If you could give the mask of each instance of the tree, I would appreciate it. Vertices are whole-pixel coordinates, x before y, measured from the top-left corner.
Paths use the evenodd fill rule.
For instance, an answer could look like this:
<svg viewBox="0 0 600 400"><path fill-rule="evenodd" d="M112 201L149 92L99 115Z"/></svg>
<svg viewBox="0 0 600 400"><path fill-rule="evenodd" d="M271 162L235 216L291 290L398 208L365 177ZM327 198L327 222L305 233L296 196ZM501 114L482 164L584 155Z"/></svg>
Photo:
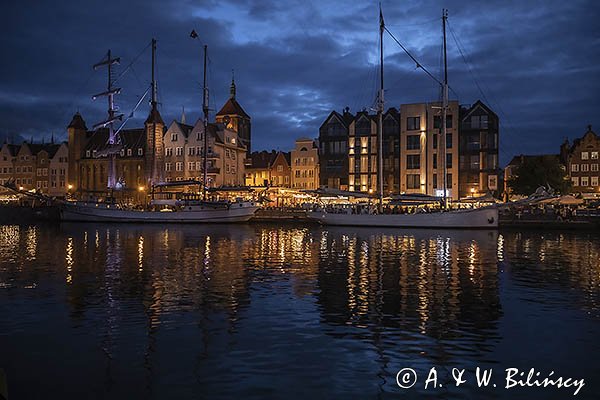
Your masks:
<svg viewBox="0 0 600 400"><path fill-rule="evenodd" d="M559 194L566 194L570 191L571 185L565 168L560 162L558 157L550 155L543 155L541 156L528 156L524 157L520 165L513 171L513 175L508 181L508 185L514 194L524 195L526 196L533 193L541 186L547 187L549 186Z"/></svg>

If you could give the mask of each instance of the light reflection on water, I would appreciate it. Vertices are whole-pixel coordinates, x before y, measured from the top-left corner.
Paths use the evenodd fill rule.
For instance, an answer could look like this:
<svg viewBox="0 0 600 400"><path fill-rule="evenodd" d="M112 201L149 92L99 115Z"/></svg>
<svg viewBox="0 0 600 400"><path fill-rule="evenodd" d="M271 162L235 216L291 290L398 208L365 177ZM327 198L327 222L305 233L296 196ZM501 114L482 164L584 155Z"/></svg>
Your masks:
<svg viewBox="0 0 600 400"><path fill-rule="evenodd" d="M525 233L486 231L408 231L256 225L192 226L70 225L60 226L0 226L0 326L0 367L6 368L15 398L35 398L52 389L55 397L168 398L250 398L341 397L382 398L404 394L395 384L395 372L406 366L424 371L433 365L447 371L454 366L469 368L481 365L543 367L600 379L600 369L583 369L581 358L598 351L600 274L598 237L587 233ZM415 388L411 393L443 398L509 398L512 392L481 392L469 387L432 393ZM531 398L551 398L565 392L524 392ZM570 344L568 356L556 352L568 339ZM55 386L57 381L69 380L68 389Z"/></svg>

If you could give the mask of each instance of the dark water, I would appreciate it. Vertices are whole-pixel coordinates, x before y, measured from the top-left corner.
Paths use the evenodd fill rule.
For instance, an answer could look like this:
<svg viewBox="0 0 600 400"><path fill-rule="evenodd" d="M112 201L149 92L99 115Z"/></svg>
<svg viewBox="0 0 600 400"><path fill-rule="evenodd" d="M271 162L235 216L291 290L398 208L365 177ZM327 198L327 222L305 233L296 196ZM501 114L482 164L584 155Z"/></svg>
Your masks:
<svg viewBox="0 0 600 400"><path fill-rule="evenodd" d="M536 369L542 380L553 370L557 376L585 379L585 385L575 398L600 398L600 237L591 233L463 231L446 232L260 225L190 226L72 225L60 226L0 226L0 366L8 375L9 399L84 398L218 399L451 398L573 398L574 388L504 388L505 368ZM413 368L420 378L412 389L400 389L395 376L402 368ZM492 368L496 387L478 388L473 375L476 367ZM466 368L464 385L453 388L452 368ZM439 387L423 389L430 368L436 367Z"/></svg>

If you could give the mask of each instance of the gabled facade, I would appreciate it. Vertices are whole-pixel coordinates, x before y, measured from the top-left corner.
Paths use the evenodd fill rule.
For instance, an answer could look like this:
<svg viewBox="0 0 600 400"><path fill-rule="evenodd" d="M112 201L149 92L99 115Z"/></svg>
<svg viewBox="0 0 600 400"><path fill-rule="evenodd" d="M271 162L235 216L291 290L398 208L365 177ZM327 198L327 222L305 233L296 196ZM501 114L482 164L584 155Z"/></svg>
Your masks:
<svg viewBox="0 0 600 400"><path fill-rule="evenodd" d="M348 187L350 191L356 191L374 193L378 191L377 175L378 165L378 156L377 125L376 116L369 115L365 110L357 113L353 120L349 125L348 152Z"/></svg>
<svg viewBox="0 0 600 400"><path fill-rule="evenodd" d="M487 106L479 100L470 107L462 107L460 117L460 140L459 145L460 169L459 192L461 197L482 195L488 192L498 196L500 189L498 180L500 172L498 157L499 153L499 117Z"/></svg>
<svg viewBox="0 0 600 400"><path fill-rule="evenodd" d="M289 152L283 152L279 151L276 155L269 168L270 176L270 187L282 187L289 188L293 185L291 183L293 180L292 172L292 168L290 165L291 157Z"/></svg>
<svg viewBox="0 0 600 400"><path fill-rule="evenodd" d="M348 144L349 136L349 125L354 121L354 116L350 113L347 107L342 114L335 111L331 112L319 129L319 181L321 186L344 190L348 190L349 164Z"/></svg>
<svg viewBox="0 0 600 400"><path fill-rule="evenodd" d="M592 129L591 125L588 125L586 133L580 138L575 139L571 145L568 140L561 146L561 159L567 168L568 173L572 184L572 192L577 193L594 194L600 197L600 187L599 183L600 177L600 161L599 157L600 151L600 138Z"/></svg>
<svg viewBox="0 0 600 400"><path fill-rule="evenodd" d="M292 188L299 189L315 190L319 188L319 155L318 148L313 139L307 138L301 138L296 140L294 149L291 153L291 178Z"/></svg>

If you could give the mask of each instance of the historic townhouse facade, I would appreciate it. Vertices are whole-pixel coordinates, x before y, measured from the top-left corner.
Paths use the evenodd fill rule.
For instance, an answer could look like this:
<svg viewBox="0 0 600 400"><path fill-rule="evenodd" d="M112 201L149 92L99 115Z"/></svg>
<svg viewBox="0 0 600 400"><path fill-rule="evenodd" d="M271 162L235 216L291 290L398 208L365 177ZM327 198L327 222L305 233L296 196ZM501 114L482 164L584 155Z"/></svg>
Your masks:
<svg viewBox="0 0 600 400"><path fill-rule="evenodd" d="M318 148L313 139L307 138L301 138L296 140L294 149L291 153L291 186L295 189L303 189L314 190L319 188L319 159Z"/></svg>
<svg viewBox="0 0 600 400"><path fill-rule="evenodd" d="M122 197L140 201L147 196L153 185L158 183L191 180L199 181L203 179L204 121L199 119L193 126L174 121L167 127L154 103L142 128L124 129L119 132L119 144L112 148L107 147L108 137L108 129L89 130L80 114L76 113L68 127L68 191L82 198L102 198L120 192ZM208 123L208 147L206 152L208 159L208 179L207 186L211 187L244 185L245 172L244 165L247 149L251 139L250 128L250 118L235 99L235 83L232 81L231 96L216 117L217 123ZM107 190L109 157L109 152L116 152L116 163L117 187L113 190Z"/></svg>
<svg viewBox="0 0 600 400"><path fill-rule="evenodd" d="M588 125L586 133L580 138L575 139L571 145L567 139L561 146L561 160L566 166L572 185L572 191L575 193L581 193L587 195L600 195L600 173L599 169L600 161L599 157L600 151L600 138L592 129L591 125Z"/></svg>
<svg viewBox="0 0 600 400"><path fill-rule="evenodd" d="M53 143L45 144L23 142L21 145L16 145L5 143L0 151L0 184L13 183L17 189L30 190L56 197L64 197L67 191L68 151L66 143L57 144Z"/></svg>

